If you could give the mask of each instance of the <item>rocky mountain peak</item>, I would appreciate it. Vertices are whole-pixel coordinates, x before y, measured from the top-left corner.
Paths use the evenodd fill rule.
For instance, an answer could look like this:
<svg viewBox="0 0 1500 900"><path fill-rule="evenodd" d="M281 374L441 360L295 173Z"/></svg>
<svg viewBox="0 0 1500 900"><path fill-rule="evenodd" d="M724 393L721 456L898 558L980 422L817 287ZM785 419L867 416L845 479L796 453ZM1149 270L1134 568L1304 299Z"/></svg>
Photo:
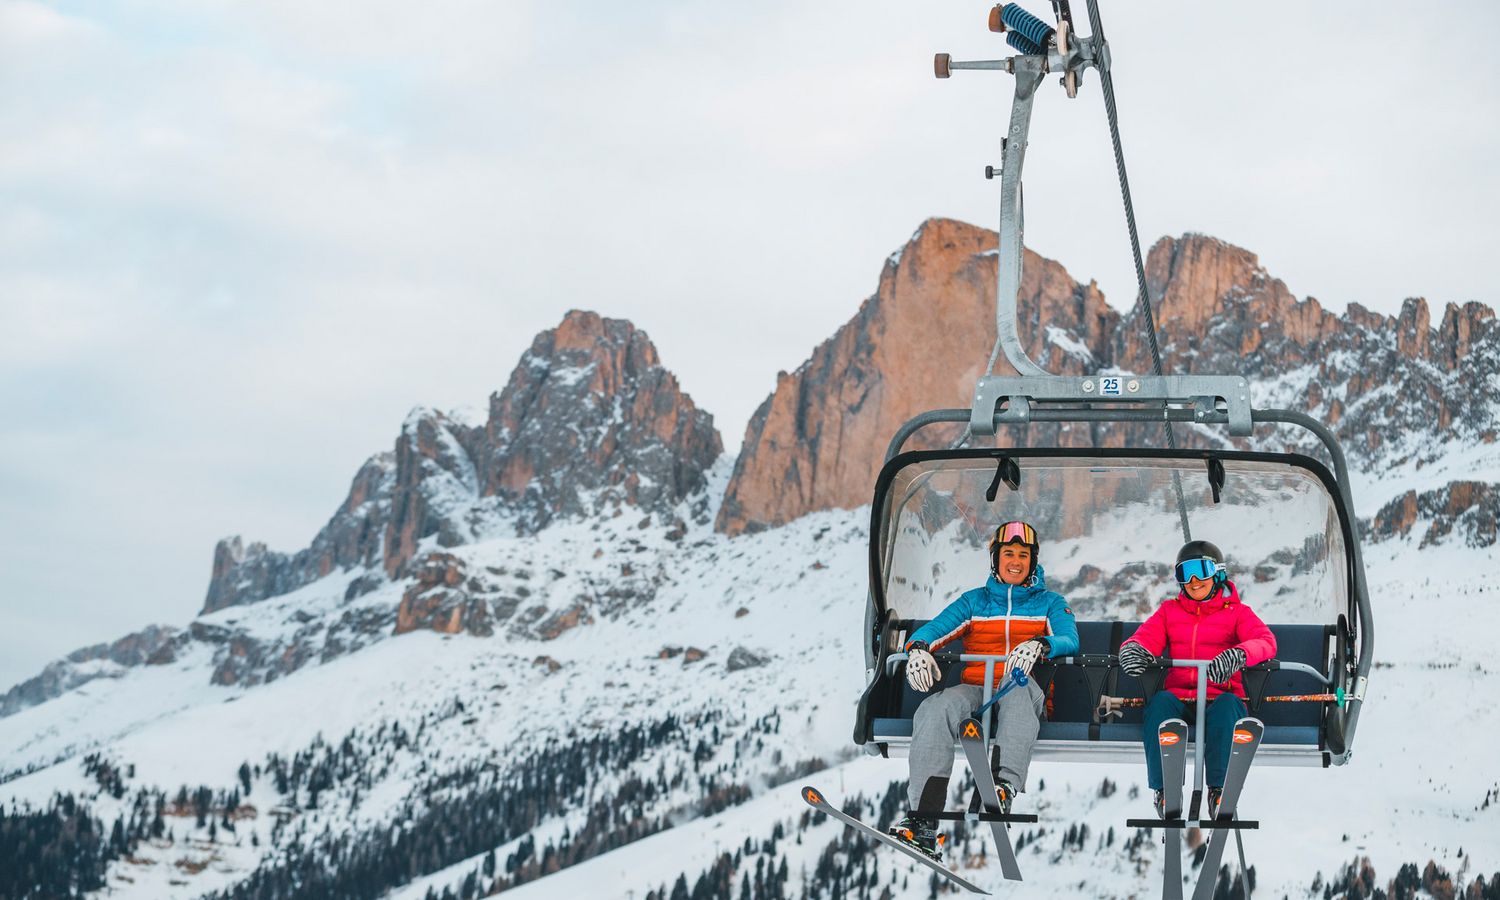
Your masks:
<svg viewBox="0 0 1500 900"><path fill-rule="evenodd" d="M346 498L306 549L290 554L274 551L261 542L246 543L239 535L220 540L215 548L211 575L202 614L208 614L227 607L251 603L296 589L336 570L376 564L381 558L383 537L395 472L395 455L386 451L368 458L353 478Z"/></svg>
<svg viewBox="0 0 1500 900"><path fill-rule="evenodd" d="M1146 266L1147 288L1152 301L1167 371L1258 375L1260 360L1271 360L1295 368L1308 362L1307 348L1339 330L1340 320L1312 298L1298 299L1281 280L1269 275L1253 252L1205 235L1188 233L1178 238L1163 237L1150 249ZM1141 321L1133 310L1114 350L1116 364L1127 371L1150 372L1152 364Z"/></svg>
<svg viewBox="0 0 1500 900"><path fill-rule="evenodd" d="M483 494L497 497L518 513L522 530L535 531L560 516L594 513L626 504L664 515L684 499L703 490L706 470L724 449L710 415L698 408L662 363L648 336L629 322L575 309L567 314L559 327L538 334L503 390L492 397L479 468Z"/></svg>
<svg viewBox="0 0 1500 900"><path fill-rule="evenodd" d="M287 593L338 569L377 567L388 577L401 577L426 539L447 548L504 528L530 534L560 517L591 514L630 505L672 523L679 503L696 495L699 516L707 510L706 471L723 449L709 413L699 410L661 361L648 335L629 322L575 309L557 327L538 334L501 391L491 396L487 420L421 407L409 413L391 451L371 457L356 476L346 499L309 548L287 555L234 536L218 543L203 613Z"/></svg>
<svg viewBox="0 0 1500 900"><path fill-rule="evenodd" d="M1500 422L1493 386L1500 383L1500 332L1491 309L1478 303L1447 307L1435 329L1425 299L1409 299L1394 318L1352 304L1341 317L1310 298L1298 298L1249 251L1203 234L1160 239L1150 250L1146 271L1166 372L1247 375L1258 404L1302 409L1335 426L1354 466L1368 469L1431 461L1452 441L1495 442ZM784 373L752 419L716 525L730 534L788 522L810 511L866 504L887 443L899 424L928 408L965 407L994 339L995 233L963 223L931 219L885 264L876 294L793 374ZM1133 309L1123 317L1106 305L1096 286L1077 283L1060 265L1026 251L1018 313L1020 332L1030 356L1052 372L1078 374L1102 371L1150 372L1152 363L1143 323ZM1162 438L1158 426L1031 426L1029 441L1060 446L1156 446ZM1201 433L1179 428L1178 443L1195 447L1213 439ZM1283 446L1290 436L1257 436L1261 446ZM929 440L948 438L933 428ZM1002 359L996 372L1011 371ZM1309 442L1296 448L1316 453Z"/></svg>
<svg viewBox="0 0 1500 900"><path fill-rule="evenodd" d="M996 233L952 219L930 219L884 264L876 293L864 302L855 316L793 373L778 373L775 390L752 416L716 526L731 534L783 524L813 509L864 505L892 432L917 410L968 405L995 341ZM1028 251L1024 255L1018 319L1028 355L1055 372L1092 372L1105 361L1120 316L1106 305L1096 285L1076 283L1059 264ZM996 372L1014 373L1002 358Z"/></svg>

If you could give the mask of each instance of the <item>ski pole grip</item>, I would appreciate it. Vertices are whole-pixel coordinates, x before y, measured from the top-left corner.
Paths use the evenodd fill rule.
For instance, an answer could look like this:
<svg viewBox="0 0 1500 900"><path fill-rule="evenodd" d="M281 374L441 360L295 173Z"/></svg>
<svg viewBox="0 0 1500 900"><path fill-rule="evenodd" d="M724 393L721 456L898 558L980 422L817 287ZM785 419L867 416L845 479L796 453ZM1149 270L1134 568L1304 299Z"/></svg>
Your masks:
<svg viewBox="0 0 1500 900"><path fill-rule="evenodd" d="M1026 51L1011 39L1011 34L1018 33L1033 45L1038 53L1044 48L1056 32L1053 28L1017 4L1008 2L1001 9L1001 21L1009 29L1008 40L1015 49Z"/></svg>

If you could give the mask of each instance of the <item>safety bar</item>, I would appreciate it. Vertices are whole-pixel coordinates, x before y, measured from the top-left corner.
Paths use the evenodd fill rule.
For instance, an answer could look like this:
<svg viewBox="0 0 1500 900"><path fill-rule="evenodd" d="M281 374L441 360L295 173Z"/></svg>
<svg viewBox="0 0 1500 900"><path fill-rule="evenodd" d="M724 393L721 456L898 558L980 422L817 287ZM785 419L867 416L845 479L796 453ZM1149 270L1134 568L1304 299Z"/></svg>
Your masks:
<svg viewBox="0 0 1500 900"><path fill-rule="evenodd" d="M1206 713L1207 702L1195 702L1195 727L1194 791L1202 792L1206 781L1205 754ZM988 702L994 690L994 664L1008 660L1007 654L933 654L935 659L945 664L983 662L985 666L984 702ZM1205 700L1207 691L1207 669L1212 660L1188 660L1159 657L1147 668L1192 668L1197 670L1195 694L1198 700ZM1295 662L1283 662L1273 659L1247 668L1251 669L1266 668L1273 670L1291 671L1309 675L1325 685L1332 685L1331 680L1309 665ZM898 663L906 661L910 654L904 651L889 654L886 659L886 676L894 677ZM1078 664L1079 657L1067 656L1049 660L1058 665ZM989 746L990 736L989 716L985 716L983 722L985 746ZM1118 657L1110 654L1111 665L1118 665Z"/></svg>
<svg viewBox="0 0 1500 900"><path fill-rule="evenodd" d="M1288 662L1273 659L1245 668L1252 670L1264 668L1273 671L1289 671L1308 675L1327 687L1334 683L1330 678L1315 668L1304 663ZM973 654L947 654L935 653L933 658L946 664L990 661L995 662L1005 662L1009 655ZM899 662L904 661L909 657L907 652L896 652L887 657L886 673L887 677L893 677ZM1057 665L1081 665L1081 657L1067 656L1048 660ZM1117 657L1109 655L1113 666Z"/></svg>
<svg viewBox="0 0 1500 900"><path fill-rule="evenodd" d="M932 655L946 666L955 662L962 663L984 662L985 668L985 682L981 705L988 704L994 691L995 665L1008 660L1008 654L972 654L964 653L956 654L949 653ZM889 655L887 663L887 676L894 676L897 662L906 660L910 654L904 652ZM986 715L981 723L983 728L985 745L987 748L991 739L989 722L990 716Z"/></svg>

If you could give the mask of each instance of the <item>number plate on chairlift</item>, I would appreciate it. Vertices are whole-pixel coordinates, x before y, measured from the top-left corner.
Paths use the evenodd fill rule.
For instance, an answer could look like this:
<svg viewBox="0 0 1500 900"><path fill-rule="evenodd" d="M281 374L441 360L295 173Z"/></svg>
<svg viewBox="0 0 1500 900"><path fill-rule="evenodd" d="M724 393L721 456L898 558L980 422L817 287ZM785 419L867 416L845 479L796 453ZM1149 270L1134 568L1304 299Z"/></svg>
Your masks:
<svg viewBox="0 0 1500 900"><path fill-rule="evenodd" d="M1100 394L1104 396L1122 396L1122 380L1120 377L1104 376L1099 379L1099 386Z"/></svg>

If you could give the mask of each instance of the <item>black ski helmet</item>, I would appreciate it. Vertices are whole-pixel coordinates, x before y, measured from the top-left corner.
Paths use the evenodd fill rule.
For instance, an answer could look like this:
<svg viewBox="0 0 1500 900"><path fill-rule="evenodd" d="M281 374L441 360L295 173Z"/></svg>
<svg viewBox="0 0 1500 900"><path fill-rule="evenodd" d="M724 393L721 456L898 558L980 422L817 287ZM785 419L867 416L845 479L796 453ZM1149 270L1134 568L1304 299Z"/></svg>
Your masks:
<svg viewBox="0 0 1500 900"><path fill-rule="evenodd" d="M991 573L998 579L998 561L1001 548L1007 544L1020 544L1029 548L1031 552L1031 558L1028 570L1023 583L1030 583L1036 573L1039 544L1034 527L1025 522L1016 519L998 526L989 543L989 549L991 561Z"/></svg>
<svg viewBox="0 0 1500 900"><path fill-rule="evenodd" d="M1205 540L1193 540L1184 544L1179 551L1174 568L1174 574L1179 584L1185 586L1189 578L1185 577L1182 568L1183 563L1204 559L1212 560L1217 566L1213 574L1214 589L1204 598L1205 601L1217 597L1228 578L1227 566L1224 555L1217 545Z"/></svg>

